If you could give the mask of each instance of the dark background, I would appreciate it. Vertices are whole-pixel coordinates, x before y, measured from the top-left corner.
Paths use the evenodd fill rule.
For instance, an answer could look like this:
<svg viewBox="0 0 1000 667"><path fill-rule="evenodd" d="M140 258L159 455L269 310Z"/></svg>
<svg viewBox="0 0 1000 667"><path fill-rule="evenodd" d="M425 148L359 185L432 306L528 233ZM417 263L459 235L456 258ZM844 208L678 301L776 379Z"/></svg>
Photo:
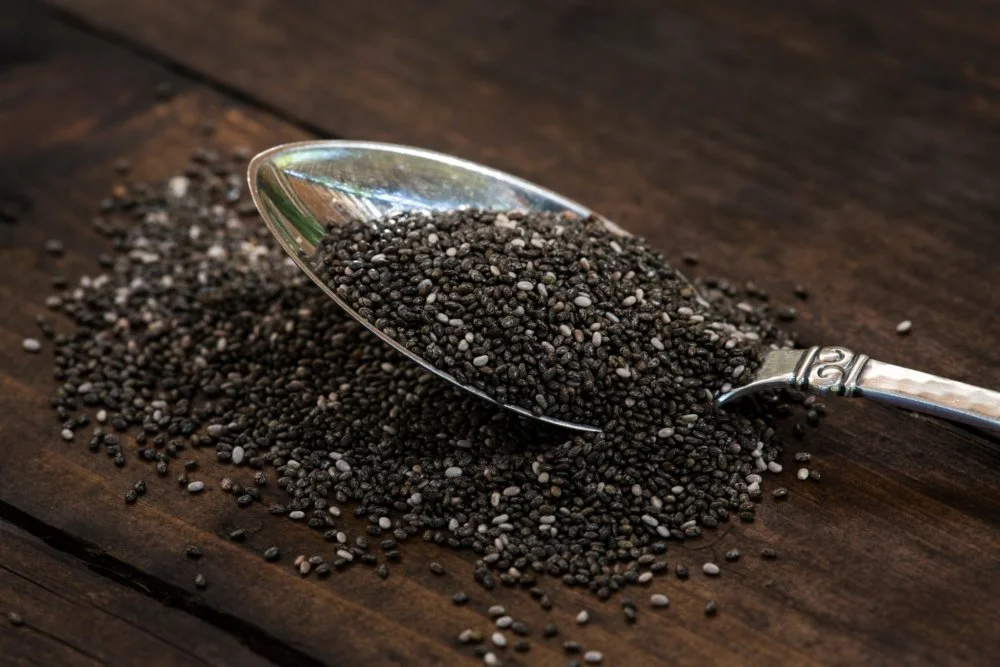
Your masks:
<svg viewBox="0 0 1000 667"><path fill-rule="evenodd" d="M64 444L45 402L53 387L48 356L22 353L55 271L74 277L97 270L94 257L106 249L88 224L98 202L118 180L112 163L128 157L138 178L157 179L183 167L194 145L265 147L310 136L385 140L441 150L507 170L569 195L650 239L677 262L686 250L701 254L696 273L754 280L780 303L791 303L796 282L811 290L794 328L805 342L844 344L880 358L982 385L1000 387L1000 296L1000 3L968 0L640 2L518 0L507 2L124 0L0 0L0 208L19 222L0 222L0 612L20 611L28 624L18 629L0 619L0 665L424 665L477 664L452 638L465 626L485 627L486 597L471 589L469 557L415 544L385 583L360 570L320 583L264 562L258 551L278 543L286 555L324 552L318 534L208 496L194 502L167 480L150 480L152 501L125 508L121 492L140 471L119 472L78 443ZM791 444L781 481L793 491L787 504L763 503L757 524L732 526L670 553L670 561L695 565L739 545L745 558L719 579L659 580L651 588L670 595L671 609L626 628L616 605L597 607L585 594L549 584L557 606L550 616L565 629L582 606L593 608L591 626L571 632L616 665L995 664L1000 644L1000 460L998 439L908 413L842 400L802 447ZM519 591L500 590L495 597L538 629L549 619ZM563 664L559 645L538 640L533 651L506 664ZM822 483L795 481L791 452L812 450ZM244 546L218 537L248 522L262 530ZM46 238L62 238L69 252L59 261L40 252ZM185 544L201 544L208 554L197 566L181 556ZM458 588L470 588L474 604L457 609L447 599ZM438 559L455 575L435 579L425 567ZM764 545L780 550L775 564L756 557ZM722 611L710 621L700 611L714 597ZM204 593L191 585L196 570L212 582ZM915 322L908 338L893 331L902 318ZM224 472L205 464L206 480ZM645 606L648 589L632 593Z"/></svg>

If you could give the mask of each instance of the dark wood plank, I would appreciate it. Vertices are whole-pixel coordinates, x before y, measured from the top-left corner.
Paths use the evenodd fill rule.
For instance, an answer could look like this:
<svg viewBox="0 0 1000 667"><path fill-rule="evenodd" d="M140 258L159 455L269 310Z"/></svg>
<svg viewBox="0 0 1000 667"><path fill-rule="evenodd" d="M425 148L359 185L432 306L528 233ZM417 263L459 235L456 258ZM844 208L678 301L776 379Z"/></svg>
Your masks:
<svg viewBox="0 0 1000 667"><path fill-rule="evenodd" d="M803 281L814 291L797 328L807 340L845 342L874 355L989 385L1000 385L1000 356L987 333L996 329L1000 198L994 184L1000 158L995 10L979 2L913 10L908 3L888 2L856 9L826 2L641 3L420 3L310 3L307 11L267 0L245 3L126 3L119 0L78 0L64 5L67 12L335 134L415 143L490 162L577 197L679 255L682 249L699 248L705 269L756 280L778 294ZM695 664L989 664L1000 643L996 622L987 612L1000 592L1000 479L997 443L946 424L868 406L836 405L826 426L809 439L825 481L818 485L789 482L794 495L786 506L766 505L757 523L670 556L691 563L732 546L778 545L783 558L770 567L750 557L720 580L659 584L676 602L670 614L629 630L609 611L583 634L621 664L654 664L666 657ZM107 183L110 156L128 153L151 175L166 173L195 134L198 114L220 115L227 103L197 86L167 105L124 111L121 106L141 78L161 72L77 36L59 46L75 79L55 97L97 106L85 119L40 94L19 106L18 124L52 137L53 148L5 136L19 162L11 178L38 198L55 190L63 196L36 204L45 229L16 240L0 282L23 311L9 328L0 362L16 398L0 395L0 409L15 416L1 438L23 440L0 471L2 498L27 512L108 548L110 555L182 588L191 574L168 553L246 516L160 488L153 503L126 512L117 501L122 478L57 442L54 427L39 408L48 387L45 362L16 354L17 333L39 301L20 301L45 274L34 250L46 233L63 233L75 251L66 270L91 270L82 259L97 242L68 228ZM444 597L463 581L428 580L419 560L440 556L422 545L386 585L354 572L323 587L265 568L232 545L219 543L206 601L319 659L379 663L405 652L418 664L455 659L447 638L486 609L455 610ZM224 137L264 145L299 133L239 107L222 127ZM48 488L89 489L96 509L81 517L51 507L31 470L44 470ZM257 544L280 541L286 553L309 552L313 537L260 518L268 534ZM280 604L254 589L237 596L238 582L258 577L282 591ZM562 624L586 601L573 592L556 590ZM725 612L709 624L697 612L709 595L718 597ZM317 630L321 619L337 626L345 646L332 647ZM917 321L913 336L899 340L891 329L904 316ZM12 77L27 89L40 70ZM501 600L520 611L519 597L501 591ZM446 554L448 566L460 572L463 558ZM529 660L552 661L555 652L531 653ZM524 610L535 626L543 618L528 605ZM366 630L386 640L372 648Z"/></svg>
<svg viewBox="0 0 1000 667"><path fill-rule="evenodd" d="M52 548L8 523L0 521L0 642L4 665L134 665L138 656L143 656L143 663L151 666L224 665L259 666L272 664L251 652L231 635L210 626L191 615L166 606L122 585L113 583L89 570L82 561ZM6 618L9 612L19 613L25 624L15 627Z"/></svg>

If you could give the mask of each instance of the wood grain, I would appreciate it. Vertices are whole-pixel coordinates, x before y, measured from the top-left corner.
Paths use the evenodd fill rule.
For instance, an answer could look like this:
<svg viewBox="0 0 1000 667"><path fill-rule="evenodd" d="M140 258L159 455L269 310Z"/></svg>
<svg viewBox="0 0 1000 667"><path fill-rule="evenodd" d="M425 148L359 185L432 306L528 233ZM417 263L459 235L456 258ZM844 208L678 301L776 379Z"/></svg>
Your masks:
<svg viewBox="0 0 1000 667"><path fill-rule="evenodd" d="M123 585L111 583L107 578L91 572L81 560L56 550L6 522L0 522L0 644L3 648L3 665L36 665L42 667L56 665L133 664L139 655L147 665L179 666L192 665L208 666L238 664L255 667L273 664L254 654L228 633L209 627L191 615L153 600ZM25 625L14 627L6 618L9 612L20 613Z"/></svg>
<svg viewBox="0 0 1000 667"><path fill-rule="evenodd" d="M218 2L127 3L120 0L57 0L47 17L20 3L0 17L0 145L5 153L0 182L32 203L31 215L16 226L0 225L0 303L12 305L0 324L0 511L59 539L70 555L99 564L111 577L148 586L150 600L172 603L206 629L238 637L258 658L280 664L452 664L465 654L451 639L465 626L485 627L487 600L468 579L468 557L413 544L386 583L360 569L324 582L300 579L286 562L297 553L327 553L317 535L254 510L240 511L213 493L193 500L168 481L149 479L151 497L128 509L120 496L141 468L117 469L60 439L44 401L52 387L47 358L22 354L19 340L34 327L49 275L93 273L101 243L86 225L95 203L115 180L110 163L128 156L141 177L159 178L182 166L206 119L219 123L215 142L259 148L306 135L287 118L330 135L391 140L447 150L505 168L580 199L679 256L682 250L700 250L703 270L756 281L783 299L797 281L813 290L796 328L809 342L842 343L881 359L988 386L1000 386L1000 354L995 347L1000 205L996 10L983 3L944 3L915 10L897 1L854 7L824 2L608 3L340 3ZM569 632L577 609L591 607L595 621L573 634L618 664L991 664L1000 636L992 610L1000 588L1000 444L942 422L854 403L831 405L831 418L807 440L823 482L797 483L791 458L781 478L793 491L787 504L764 503L756 525L734 526L667 555L694 568L738 545L746 554L717 580L657 581L674 602L664 614L643 613L638 627L626 627L617 611L552 583L555 621ZM519 591L500 590L496 598L537 629L549 619ZM196 567L181 556L185 543L200 543L209 554L197 566L211 583L203 594L190 585ZM515 664L560 664L562 652L542 640ZM58 263L39 252L45 237L63 238L70 252ZM257 531L245 547L218 537L238 524ZM265 564L258 553L273 543L283 547L283 567ZM158 102L152 88L165 77L175 82L175 97ZM461 587L475 596L469 608L454 608L447 597ZM916 321L911 337L897 338L894 324L905 317ZM438 559L455 575L434 579L425 568ZM723 612L710 622L699 611L711 597ZM775 564L756 557L764 545L781 551ZM227 471L203 460L206 480Z"/></svg>

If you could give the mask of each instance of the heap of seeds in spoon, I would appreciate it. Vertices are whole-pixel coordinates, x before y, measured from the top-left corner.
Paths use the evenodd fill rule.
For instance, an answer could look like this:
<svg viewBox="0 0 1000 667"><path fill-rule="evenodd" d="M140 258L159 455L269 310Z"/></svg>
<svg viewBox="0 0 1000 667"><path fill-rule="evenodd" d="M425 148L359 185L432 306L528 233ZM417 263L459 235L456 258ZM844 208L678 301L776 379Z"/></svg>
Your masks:
<svg viewBox="0 0 1000 667"><path fill-rule="evenodd" d="M555 214L461 210L436 214L425 212L407 213L382 221L330 226L318 250L318 273L346 303L379 329L461 383L479 388L499 402L523 407L535 413L602 428L613 420L626 421L630 431L673 428L678 423L694 423L709 407L718 390L750 377L761 361L757 333L741 331L698 298L694 289L643 239L612 233L600 219ZM685 413L670 404L690 407Z"/></svg>
<svg viewBox="0 0 1000 667"><path fill-rule="evenodd" d="M372 319L423 346L419 351L457 376L484 376L497 397L544 396L546 412L604 425L600 435L546 429L493 406L425 372L352 320L282 254L246 202L241 190L242 167L202 153L201 162L158 187L134 186L126 199L106 202L97 226L113 240L116 255L102 257L100 274L82 279L46 302L76 322L75 331L55 338L57 390L52 402L69 440L77 432L121 466L138 457L164 475L178 475L190 448L213 448L220 460L247 469L257 484L228 486L242 507L261 499L260 486L277 483L284 496L270 511L302 520L337 541L335 565L368 561L368 542L349 542L339 526L341 509L369 519L368 534L395 546L414 536L479 553L476 578L487 587L547 573L606 597L623 585L663 569L668 540L684 540L735 515L752 521L763 474L781 450L771 427L774 401L753 403L754 415L711 407L712 394L742 377L758 362L754 344L785 345L790 341L768 319L766 305L752 306L731 290L706 289L712 308L700 303L660 256L636 239L613 239L593 221L469 212L398 218L400 234L374 235L367 226L354 227L348 237L330 240L327 256L352 302ZM389 323L387 310L403 306Z"/></svg>

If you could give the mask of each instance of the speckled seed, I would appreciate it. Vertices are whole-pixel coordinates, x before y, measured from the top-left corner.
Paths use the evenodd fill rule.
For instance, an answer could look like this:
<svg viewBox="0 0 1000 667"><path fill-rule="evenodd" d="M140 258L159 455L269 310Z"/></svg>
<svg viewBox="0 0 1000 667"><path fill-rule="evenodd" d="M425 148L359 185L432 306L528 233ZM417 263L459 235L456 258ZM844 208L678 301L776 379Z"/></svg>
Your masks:
<svg viewBox="0 0 1000 667"><path fill-rule="evenodd" d="M808 468L800 468L797 473L797 478L800 480L807 480L809 477L809 472Z"/></svg>

